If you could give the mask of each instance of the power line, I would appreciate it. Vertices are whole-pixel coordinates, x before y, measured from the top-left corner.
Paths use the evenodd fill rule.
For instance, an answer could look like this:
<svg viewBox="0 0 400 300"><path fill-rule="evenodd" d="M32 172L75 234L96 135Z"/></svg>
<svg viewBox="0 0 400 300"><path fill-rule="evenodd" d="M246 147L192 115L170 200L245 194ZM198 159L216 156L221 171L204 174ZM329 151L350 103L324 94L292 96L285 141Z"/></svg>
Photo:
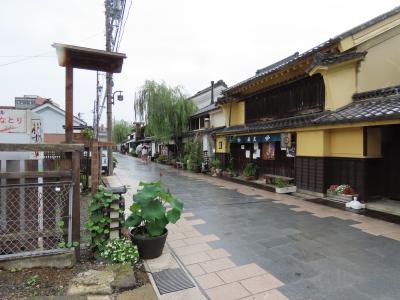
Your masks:
<svg viewBox="0 0 400 300"><path fill-rule="evenodd" d="M48 55L50 56L42 55L0 55L0 58L26 58L30 57L28 58L44 57L56 57L56 55Z"/></svg>
<svg viewBox="0 0 400 300"><path fill-rule="evenodd" d="M125 26L127 21L129 17L130 10L133 2L134 1L130 0L130 3L128 9L127 14L122 26L122 34L121 32L120 37L118 41L117 48L118 49L122 40L123 34L124 36Z"/></svg>
<svg viewBox="0 0 400 300"><path fill-rule="evenodd" d="M26 57L22 56L20 57L24 57L24 58L8 62L9 63L0 64L0 67L8 66L9 65L18 63L22 62L36 58L45 57L47 57L48 54L53 53L53 50L49 50L49 51L38 53L40 54L35 55L25 56ZM77 41L77 43L81 43L86 41L100 34L101 33L103 33L103 31L99 32L96 33L81 40ZM17 55L16 57L18 57ZM51 57L50 55L49 57Z"/></svg>
<svg viewBox="0 0 400 300"><path fill-rule="evenodd" d="M51 51L47 51L42 53L41 53L37 55L29 56L28 56L24 58L12 61L7 63L1 64L0 63L0 67L1 67L13 64L18 63L29 60L35 58L43 57L45 54L49 54L50 52Z"/></svg>

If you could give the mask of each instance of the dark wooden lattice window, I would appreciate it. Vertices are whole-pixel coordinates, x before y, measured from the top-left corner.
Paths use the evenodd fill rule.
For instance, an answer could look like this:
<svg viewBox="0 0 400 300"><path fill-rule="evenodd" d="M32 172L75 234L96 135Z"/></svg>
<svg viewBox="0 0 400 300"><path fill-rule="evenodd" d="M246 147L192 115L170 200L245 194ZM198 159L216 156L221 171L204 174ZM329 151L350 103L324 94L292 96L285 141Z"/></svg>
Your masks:
<svg viewBox="0 0 400 300"><path fill-rule="evenodd" d="M272 119L284 117L293 116L301 112L310 110L317 111L322 111L324 106L325 98L325 89L323 79L319 73L310 77L305 78L289 84L251 96L250 98L246 99L245 111L246 123L248 123L264 119Z"/></svg>

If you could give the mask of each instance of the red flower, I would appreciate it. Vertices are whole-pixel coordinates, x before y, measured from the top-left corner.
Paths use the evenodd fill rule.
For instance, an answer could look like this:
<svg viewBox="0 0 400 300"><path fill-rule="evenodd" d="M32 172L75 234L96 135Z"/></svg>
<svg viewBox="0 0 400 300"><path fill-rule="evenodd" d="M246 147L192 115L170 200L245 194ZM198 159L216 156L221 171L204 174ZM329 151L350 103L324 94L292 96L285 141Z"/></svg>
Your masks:
<svg viewBox="0 0 400 300"><path fill-rule="evenodd" d="M335 191L338 186L339 185L331 185L328 190L331 191Z"/></svg>
<svg viewBox="0 0 400 300"><path fill-rule="evenodd" d="M349 187L347 187L343 190L343 194L349 195L354 194L353 190Z"/></svg>

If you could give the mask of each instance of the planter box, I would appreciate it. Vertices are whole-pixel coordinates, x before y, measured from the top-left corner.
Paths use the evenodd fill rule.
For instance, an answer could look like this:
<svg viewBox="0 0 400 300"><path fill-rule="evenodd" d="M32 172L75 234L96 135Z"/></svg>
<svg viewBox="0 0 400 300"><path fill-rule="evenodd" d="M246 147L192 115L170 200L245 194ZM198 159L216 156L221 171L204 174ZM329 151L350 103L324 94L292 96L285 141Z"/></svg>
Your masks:
<svg viewBox="0 0 400 300"><path fill-rule="evenodd" d="M222 176L229 177L233 177L233 174L230 172L226 171L222 171Z"/></svg>
<svg viewBox="0 0 400 300"><path fill-rule="evenodd" d="M276 187L275 188L275 192L278 193L283 194L288 193L292 193L296 192L297 189L296 186L287 186L285 187L280 188Z"/></svg>
<svg viewBox="0 0 400 300"><path fill-rule="evenodd" d="M347 203L348 202L352 201L354 196L357 196L358 198L358 194L349 195L339 194L334 193L329 191L327 191L327 196L330 198L334 199L338 201Z"/></svg>

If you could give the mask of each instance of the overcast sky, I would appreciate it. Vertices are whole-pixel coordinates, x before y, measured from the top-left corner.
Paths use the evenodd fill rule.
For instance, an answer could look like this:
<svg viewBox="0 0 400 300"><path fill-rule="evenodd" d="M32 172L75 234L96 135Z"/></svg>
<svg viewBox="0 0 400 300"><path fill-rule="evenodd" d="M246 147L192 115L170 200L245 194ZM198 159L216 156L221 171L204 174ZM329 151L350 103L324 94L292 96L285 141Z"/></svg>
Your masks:
<svg viewBox="0 0 400 300"><path fill-rule="evenodd" d="M162 80L171 86L181 85L189 96L208 86L211 80L223 79L228 85L232 85L253 75L259 69L296 52L303 52L314 46L397 6L399 2L395 0L365 1L331 0L308 1L226 0L134 0L119 51L127 55L121 74L115 76L115 89L124 91L125 100L114 105L114 119L134 120L133 104L135 91L148 79ZM55 42L66 43L101 49L105 48L104 25L104 0L3 0L0 12L0 105L13 105L15 96L21 96L25 94L38 95L52 99L64 107L64 92L65 76L64 69L58 66L55 51L50 45ZM91 125L93 104L96 93L96 73L92 71L74 70L74 113L81 112L84 119Z"/></svg>

